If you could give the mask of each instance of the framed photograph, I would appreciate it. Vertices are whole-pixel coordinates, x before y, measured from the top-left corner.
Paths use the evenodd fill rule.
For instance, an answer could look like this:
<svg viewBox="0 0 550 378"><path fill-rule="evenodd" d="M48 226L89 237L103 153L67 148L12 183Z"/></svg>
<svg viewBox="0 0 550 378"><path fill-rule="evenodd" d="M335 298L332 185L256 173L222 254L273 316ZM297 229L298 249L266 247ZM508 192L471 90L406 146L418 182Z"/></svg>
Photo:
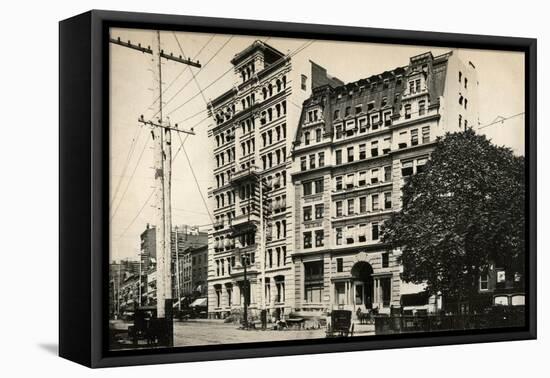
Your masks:
<svg viewBox="0 0 550 378"><path fill-rule="evenodd" d="M536 40L520 38L103 11L92 11L60 22L60 356L91 367L146 364L529 339L536 338Z"/></svg>

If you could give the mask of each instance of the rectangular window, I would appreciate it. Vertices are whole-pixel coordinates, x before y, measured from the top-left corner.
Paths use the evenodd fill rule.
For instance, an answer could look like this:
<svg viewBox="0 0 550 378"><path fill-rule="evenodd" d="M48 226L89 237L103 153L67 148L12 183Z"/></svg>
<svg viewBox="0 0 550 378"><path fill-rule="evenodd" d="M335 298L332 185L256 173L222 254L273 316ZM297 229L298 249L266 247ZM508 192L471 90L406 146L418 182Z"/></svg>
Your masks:
<svg viewBox="0 0 550 378"><path fill-rule="evenodd" d="M362 133L366 132L367 130L367 120L366 118L363 118L359 119L359 132Z"/></svg>
<svg viewBox="0 0 550 378"><path fill-rule="evenodd" d="M371 226L372 234L372 240L378 240L379 238L379 227L378 223L374 222Z"/></svg>
<svg viewBox="0 0 550 378"><path fill-rule="evenodd" d="M378 156L378 141L372 141L371 144L371 156L374 157Z"/></svg>
<svg viewBox="0 0 550 378"><path fill-rule="evenodd" d="M341 139L343 136L343 126L341 125L337 125L335 128L335 135L336 139Z"/></svg>
<svg viewBox="0 0 550 378"><path fill-rule="evenodd" d="M318 166L320 167L324 167L325 163L324 156L324 152L319 152L318 155Z"/></svg>
<svg viewBox="0 0 550 378"><path fill-rule="evenodd" d="M379 127L379 114L373 114L371 118L371 123L372 129L373 131L378 129Z"/></svg>
<svg viewBox="0 0 550 378"><path fill-rule="evenodd" d="M300 165L301 171L306 171L307 169L307 158L305 157L301 157L300 161Z"/></svg>
<svg viewBox="0 0 550 378"><path fill-rule="evenodd" d="M366 240L366 224L359 224L358 229L358 241L361 242L365 242Z"/></svg>
<svg viewBox="0 0 550 378"><path fill-rule="evenodd" d="M402 166L401 173L404 178L413 174L413 162L411 161L405 161L407 162L402 162Z"/></svg>
<svg viewBox="0 0 550 378"><path fill-rule="evenodd" d="M378 169L372 169L371 174L371 184L377 184L379 181L379 173Z"/></svg>
<svg viewBox="0 0 550 378"><path fill-rule="evenodd" d="M352 172L352 174L348 174L346 177L346 188L349 189L353 188L354 186L354 180L355 176Z"/></svg>
<svg viewBox="0 0 550 378"><path fill-rule="evenodd" d="M384 126L391 126L392 122L391 118L392 114L391 112L385 112L384 115Z"/></svg>
<svg viewBox="0 0 550 378"><path fill-rule="evenodd" d="M315 169L316 167L316 165L315 154L311 154L313 155L309 155L309 159L310 169Z"/></svg>
<svg viewBox="0 0 550 378"><path fill-rule="evenodd" d="M310 206L308 206L303 208L303 219L304 221L308 221L312 219L312 207Z"/></svg>
<svg viewBox="0 0 550 378"><path fill-rule="evenodd" d="M342 245L342 228L336 228L335 231L336 231L335 235L336 239L336 245Z"/></svg>
<svg viewBox="0 0 550 378"><path fill-rule="evenodd" d="M387 182L391 181L391 166L385 166L384 169L384 181Z"/></svg>
<svg viewBox="0 0 550 378"><path fill-rule="evenodd" d="M410 131L411 141L411 145L414 146L418 145L418 129L413 129L411 130Z"/></svg>
<svg viewBox="0 0 550 378"><path fill-rule="evenodd" d="M384 208L387 209L391 209L392 205L391 192L385 192L384 195Z"/></svg>
<svg viewBox="0 0 550 378"><path fill-rule="evenodd" d="M310 144L310 132L305 132L304 135L304 142L306 146Z"/></svg>
<svg viewBox="0 0 550 378"><path fill-rule="evenodd" d="M411 106L412 105L408 104L406 105L405 106L405 119L410 119L411 117Z"/></svg>
<svg viewBox="0 0 550 378"><path fill-rule="evenodd" d="M303 184L303 191L305 196L313 194L312 193L312 183L311 181Z"/></svg>
<svg viewBox="0 0 550 378"><path fill-rule="evenodd" d="M418 112L419 116L421 116L425 114L425 104L426 104L424 100L420 100L418 104Z"/></svg>
<svg viewBox="0 0 550 378"><path fill-rule="evenodd" d="M367 197L360 197L359 200L359 209L360 213L365 213L367 210Z"/></svg>
<svg viewBox="0 0 550 378"><path fill-rule="evenodd" d="M304 232L303 235L303 248L306 249L311 248L312 246L312 233L310 232Z"/></svg>
<svg viewBox="0 0 550 378"><path fill-rule="evenodd" d="M382 268L385 268L389 267L389 254L388 252L384 252L383 254L382 252Z"/></svg>
<svg viewBox="0 0 550 378"><path fill-rule="evenodd" d="M340 217L344 214L343 213L342 201L337 201L336 204L336 217Z"/></svg>
<svg viewBox="0 0 550 378"><path fill-rule="evenodd" d="M337 272L343 272L343 258L338 258L336 259L337 267Z"/></svg>
<svg viewBox="0 0 550 378"><path fill-rule="evenodd" d="M486 274L482 274L479 279L479 289L480 291L484 291L488 290L489 277L488 274L484 273Z"/></svg>
<svg viewBox="0 0 550 378"><path fill-rule="evenodd" d="M336 165L341 165L342 163L342 150L337 150L335 151L336 157Z"/></svg>
<svg viewBox="0 0 550 378"><path fill-rule="evenodd" d="M348 147L347 150L347 162L353 162L354 160L354 148L352 147Z"/></svg>
<svg viewBox="0 0 550 378"><path fill-rule="evenodd" d="M420 173L424 171L426 163L427 163L428 159L427 157L425 157L417 159L416 164L416 173Z"/></svg>
<svg viewBox="0 0 550 378"><path fill-rule="evenodd" d="M324 216L324 205L322 204L319 204L315 205L315 218L318 219L322 219Z"/></svg>
<svg viewBox="0 0 550 378"><path fill-rule="evenodd" d="M358 186L362 186L366 185L366 171L361 171L363 172L359 172L358 179Z"/></svg>
<svg viewBox="0 0 550 378"><path fill-rule="evenodd" d="M336 182L335 186L336 190L341 190L343 189L343 185L342 183L343 181L341 176L337 176L335 180Z"/></svg>
<svg viewBox="0 0 550 378"><path fill-rule="evenodd" d="M324 231L322 230L319 230L315 231L315 245L316 247L320 247L324 246Z"/></svg>
<svg viewBox="0 0 550 378"><path fill-rule="evenodd" d="M321 129L317 129L316 132L316 142L319 143L321 142L322 134L322 133Z"/></svg>
<svg viewBox="0 0 550 378"><path fill-rule="evenodd" d="M359 159L362 160L366 159L366 144L360 144L359 147Z"/></svg>
<svg viewBox="0 0 550 378"><path fill-rule="evenodd" d="M305 302L310 303L320 303L322 302L324 286L323 285L324 272L323 271L323 261L316 261L304 263L304 298Z"/></svg>
<svg viewBox="0 0 550 378"><path fill-rule="evenodd" d="M428 143L430 140L430 126L426 126L422 127L422 143Z"/></svg>
<svg viewBox="0 0 550 378"><path fill-rule="evenodd" d="M373 194L371 197L372 207L371 205L372 211L378 211L379 209L379 195L377 194Z"/></svg>
<svg viewBox="0 0 550 378"><path fill-rule="evenodd" d="M323 193L324 187L324 183L323 179L318 179L316 180L315 181L315 193L320 194L318 193Z"/></svg>
<svg viewBox="0 0 550 378"><path fill-rule="evenodd" d="M354 213L354 199L348 199L348 210L347 214L349 215L353 215Z"/></svg>
<svg viewBox="0 0 550 378"><path fill-rule="evenodd" d="M346 244L353 244L354 242L354 228L356 228L352 225L346 227L346 234L345 236L346 240Z"/></svg>

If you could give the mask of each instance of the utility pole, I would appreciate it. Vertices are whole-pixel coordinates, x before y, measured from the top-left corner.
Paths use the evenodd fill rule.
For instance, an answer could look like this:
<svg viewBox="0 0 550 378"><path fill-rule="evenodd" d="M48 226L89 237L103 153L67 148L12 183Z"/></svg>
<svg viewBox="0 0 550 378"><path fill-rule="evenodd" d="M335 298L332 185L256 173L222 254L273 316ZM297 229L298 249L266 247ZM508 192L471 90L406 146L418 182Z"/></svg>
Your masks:
<svg viewBox="0 0 550 378"><path fill-rule="evenodd" d="M178 238L179 240L178 233L178 228L176 225L175 230L175 240L176 262L176 292L178 307L178 311L181 311L181 304L180 285L180 276L179 263L179 259Z"/></svg>
<svg viewBox="0 0 550 378"><path fill-rule="evenodd" d="M156 218L156 243L157 265L156 272L157 290L157 318L166 320L166 346L173 346L173 315L172 286L171 229L172 225L171 218L171 163L172 159L171 140L171 131L195 135L192 129L188 130L179 129L177 124L173 126L163 119L162 59L173 61L199 68L202 67L199 63L170 54L166 54L161 47L160 31L156 31L156 53L150 46L146 48L139 44L135 45L130 42L124 42L119 39L110 38L111 43L122 46L155 56L157 61L157 70L159 89L158 101L159 107L157 120L145 120L142 114L138 120L139 123L151 127L154 143L155 196Z"/></svg>

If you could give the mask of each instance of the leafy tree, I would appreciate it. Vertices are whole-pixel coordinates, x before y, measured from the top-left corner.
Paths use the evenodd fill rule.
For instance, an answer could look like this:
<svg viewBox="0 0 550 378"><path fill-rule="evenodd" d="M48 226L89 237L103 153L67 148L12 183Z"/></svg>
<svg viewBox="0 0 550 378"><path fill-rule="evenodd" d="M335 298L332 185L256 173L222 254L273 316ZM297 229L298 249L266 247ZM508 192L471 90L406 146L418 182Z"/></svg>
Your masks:
<svg viewBox="0 0 550 378"><path fill-rule="evenodd" d="M441 293L448 298L471 303L477 293L479 278L488 268L491 262L507 267L507 272L524 272L525 221L525 182L524 158L515 156L510 149L493 145L485 136L477 135L473 130L449 134L439 140L423 170L407 178L403 188L402 209L394 214L384 225L381 238L393 249L401 248L401 259L403 266L402 278L407 282L426 283L429 293Z"/></svg>

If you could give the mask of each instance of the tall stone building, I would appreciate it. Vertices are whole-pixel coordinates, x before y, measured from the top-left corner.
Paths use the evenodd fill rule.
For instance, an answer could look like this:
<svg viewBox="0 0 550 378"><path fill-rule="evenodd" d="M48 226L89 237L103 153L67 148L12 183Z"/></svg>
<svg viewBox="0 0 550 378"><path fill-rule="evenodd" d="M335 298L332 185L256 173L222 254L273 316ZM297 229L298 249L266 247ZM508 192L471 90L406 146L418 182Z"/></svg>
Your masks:
<svg viewBox="0 0 550 378"><path fill-rule="evenodd" d="M293 138L301 115L301 103L310 96L312 86L323 85L329 82L341 82L328 76L324 70L299 54L285 54L264 42L256 41L231 59L234 69L234 86L210 102L209 113L215 122L208 132L212 145L212 171L215 185L209 191L209 199L216 221L209 235L208 310L210 317L221 317L242 312L246 291L244 282L249 282L249 316L256 316L261 309L266 309L273 316L278 317L290 312L294 303L295 285L291 255L293 251L293 239L289 237L293 228L293 189L289 179L292 162L289 156Z"/></svg>
<svg viewBox="0 0 550 378"><path fill-rule="evenodd" d="M325 84L314 89L312 95L305 101L292 151L294 163L291 181L294 188L294 196L288 205L292 207L293 228L291 238L295 241L289 262L293 272L293 308L297 313L312 314L339 308L355 311L376 308L382 313L389 312L390 306L399 306L401 294L418 292L423 288L403 283L400 278L402 267L398 261L400 250L389 251L380 241L380 230L383 223L392 213L400 208L402 187L409 176L422 170L435 144L436 138L449 131L458 131L478 124L477 105L478 82L475 67L471 62L463 62L455 51L435 57L429 52L409 58L409 64L344 85Z"/></svg>

